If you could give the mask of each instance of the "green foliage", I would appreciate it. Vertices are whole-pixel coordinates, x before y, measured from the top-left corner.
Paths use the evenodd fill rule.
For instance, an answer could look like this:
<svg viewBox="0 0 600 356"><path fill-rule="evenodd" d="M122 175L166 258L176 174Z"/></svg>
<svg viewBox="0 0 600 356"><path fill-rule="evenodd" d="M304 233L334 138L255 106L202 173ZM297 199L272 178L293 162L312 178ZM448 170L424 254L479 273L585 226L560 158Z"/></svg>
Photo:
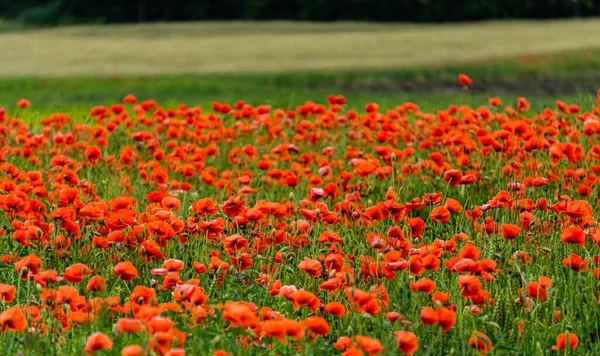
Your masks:
<svg viewBox="0 0 600 356"><path fill-rule="evenodd" d="M60 23L62 18L70 18L80 22L112 23L158 21L176 21L230 19L262 20L283 19L321 21L355 20L372 21L446 22L508 18L535 18L539 19L590 16L600 15L600 0L332 0L328 1L320 0L305 1L299 0L207 0L191 2L186 0L142 0L128 1L114 0L92 1L66 0L27 0L15 5L12 0L0 0L0 16L14 18L18 16L29 23L45 25Z"/></svg>
<svg viewBox="0 0 600 356"><path fill-rule="evenodd" d="M64 5L64 0L55 0L50 2L44 3L27 9L21 12L18 16L17 20L27 24L46 25L55 25L59 24L59 19L61 16L61 11Z"/></svg>

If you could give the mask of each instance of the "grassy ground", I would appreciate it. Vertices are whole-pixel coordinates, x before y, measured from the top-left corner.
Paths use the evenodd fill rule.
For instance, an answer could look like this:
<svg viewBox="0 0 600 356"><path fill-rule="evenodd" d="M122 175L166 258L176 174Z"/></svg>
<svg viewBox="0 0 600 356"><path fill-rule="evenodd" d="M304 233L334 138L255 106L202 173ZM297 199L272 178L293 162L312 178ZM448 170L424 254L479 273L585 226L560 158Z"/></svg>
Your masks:
<svg viewBox="0 0 600 356"><path fill-rule="evenodd" d="M72 27L5 34L0 37L0 47L12 49L5 51L0 59L0 76L15 76L116 75L246 73L273 73L315 70L395 69L418 65L442 65L494 60L498 58L553 53L600 47L598 40L592 33L600 33L600 20L543 22L488 22L465 25L392 25L344 23L334 24L318 24L279 22L255 23L198 23Z"/></svg>
<svg viewBox="0 0 600 356"><path fill-rule="evenodd" d="M586 101L596 90L600 81L600 43L588 33L600 32L600 20L580 21L516 22L491 22L462 25L409 25L349 23L319 24L280 22L258 23L194 23L105 26L85 26L23 31L11 23L0 26L0 47L9 48L0 59L0 106L11 107L22 97L27 97L39 108L56 110L116 102L129 93L171 104L182 102L191 105L206 105L213 101L245 100L254 103L271 103L278 106L295 105L305 101L322 99L329 93L343 93L359 106L371 100L390 106L408 100L432 107L459 101L468 104L501 94L509 102L519 96L530 96L534 105L552 104L549 96ZM459 72L469 73L475 82L467 96L455 80Z"/></svg>

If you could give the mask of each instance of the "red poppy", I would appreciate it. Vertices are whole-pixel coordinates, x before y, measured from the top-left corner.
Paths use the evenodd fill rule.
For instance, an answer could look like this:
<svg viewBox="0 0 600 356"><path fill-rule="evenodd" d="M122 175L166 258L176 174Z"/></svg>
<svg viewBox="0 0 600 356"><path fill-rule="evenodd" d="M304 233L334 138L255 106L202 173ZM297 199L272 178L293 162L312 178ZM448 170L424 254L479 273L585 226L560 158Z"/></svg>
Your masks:
<svg viewBox="0 0 600 356"><path fill-rule="evenodd" d="M576 334L570 333L566 334L565 333L558 335L556 339L556 345L552 345L552 350L557 350L574 349L578 346L579 340L579 339ZM568 338L568 342L567 344L567 340Z"/></svg>
<svg viewBox="0 0 600 356"><path fill-rule="evenodd" d="M397 346L398 350L402 351L405 355L410 355L416 352L418 348L418 341L417 337L414 333L407 331L395 331L394 333L396 337Z"/></svg>
<svg viewBox="0 0 600 356"><path fill-rule="evenodd" d="M92 354L98 351L104 350L108 350L112 349L113 343L109 337L104 334L100 332L96 332L88 337L86 343L84 351L88 354Z"/></svg>
<svg viewBox="0 0 600 356"><path fill-rule="evenodd" d="M459 74L458 78L461 85L465 86L465 87L469 86L473 83L472 81L467 75L463 74Z"/></svg>
<svg viewBox="0 0 600 356"><path fill-rule="evenodd" d="M482 354L486 354L491 352L492 345L492 341L488 336L483 333L475 330L469 340L469 345L476 350Z"/></svg>
<svg viewBox="0 0 600 356"><path fill-rule="evenodd" d="M20 307L15 306L7 309L3 311L0 315L0 332L9 331L14 331L23 332L27 325L27 320L23 312Z"/></svg>

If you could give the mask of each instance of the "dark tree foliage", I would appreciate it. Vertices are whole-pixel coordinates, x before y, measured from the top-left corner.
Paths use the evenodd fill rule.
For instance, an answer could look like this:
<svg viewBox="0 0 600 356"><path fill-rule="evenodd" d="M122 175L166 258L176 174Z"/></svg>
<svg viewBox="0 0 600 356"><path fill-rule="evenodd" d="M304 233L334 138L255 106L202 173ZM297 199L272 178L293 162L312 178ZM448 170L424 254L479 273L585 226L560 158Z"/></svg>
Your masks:
<svg viewBox="0 0 600 356"><path fill-rule="evenodd" d="M445 22L511 18L527 18L542 19L591 16L600 15L600 0L198 0L194 1L186 0L0 0L0 17L16 19L26 22L42 24L54 24L78 22L96 22L107 23L238 19L242 20L273 20L280 19L318 21L338 21L345 20L399 22Z"/></svg>

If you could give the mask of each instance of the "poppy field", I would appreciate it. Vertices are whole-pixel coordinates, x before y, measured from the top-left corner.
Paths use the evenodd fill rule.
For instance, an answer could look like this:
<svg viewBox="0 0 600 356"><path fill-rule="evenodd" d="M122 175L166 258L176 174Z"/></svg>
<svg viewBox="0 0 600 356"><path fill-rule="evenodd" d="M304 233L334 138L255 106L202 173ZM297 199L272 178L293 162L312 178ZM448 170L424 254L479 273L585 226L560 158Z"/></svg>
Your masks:
<svg viewBox="0 0 600 356"><path fill-rule="evenodd" d="M114 104L90 107L85 123L66 112L36 111L36 103L26 99L0 110L0 354L5 355L295 355L567 355L600 353L600 228L598 224L600 157L600 90L596 99L577 103L556 100L554 106L534 111L527 98L492 98L473 105L449 105L427 110L410 101L384 108L374 101L358 106L341 95L331 95L293 106L252 105L243 101L213 102L210 106L167 105L131 94ZM473 80L461 74L456 85L468 88Z"/></svg>

